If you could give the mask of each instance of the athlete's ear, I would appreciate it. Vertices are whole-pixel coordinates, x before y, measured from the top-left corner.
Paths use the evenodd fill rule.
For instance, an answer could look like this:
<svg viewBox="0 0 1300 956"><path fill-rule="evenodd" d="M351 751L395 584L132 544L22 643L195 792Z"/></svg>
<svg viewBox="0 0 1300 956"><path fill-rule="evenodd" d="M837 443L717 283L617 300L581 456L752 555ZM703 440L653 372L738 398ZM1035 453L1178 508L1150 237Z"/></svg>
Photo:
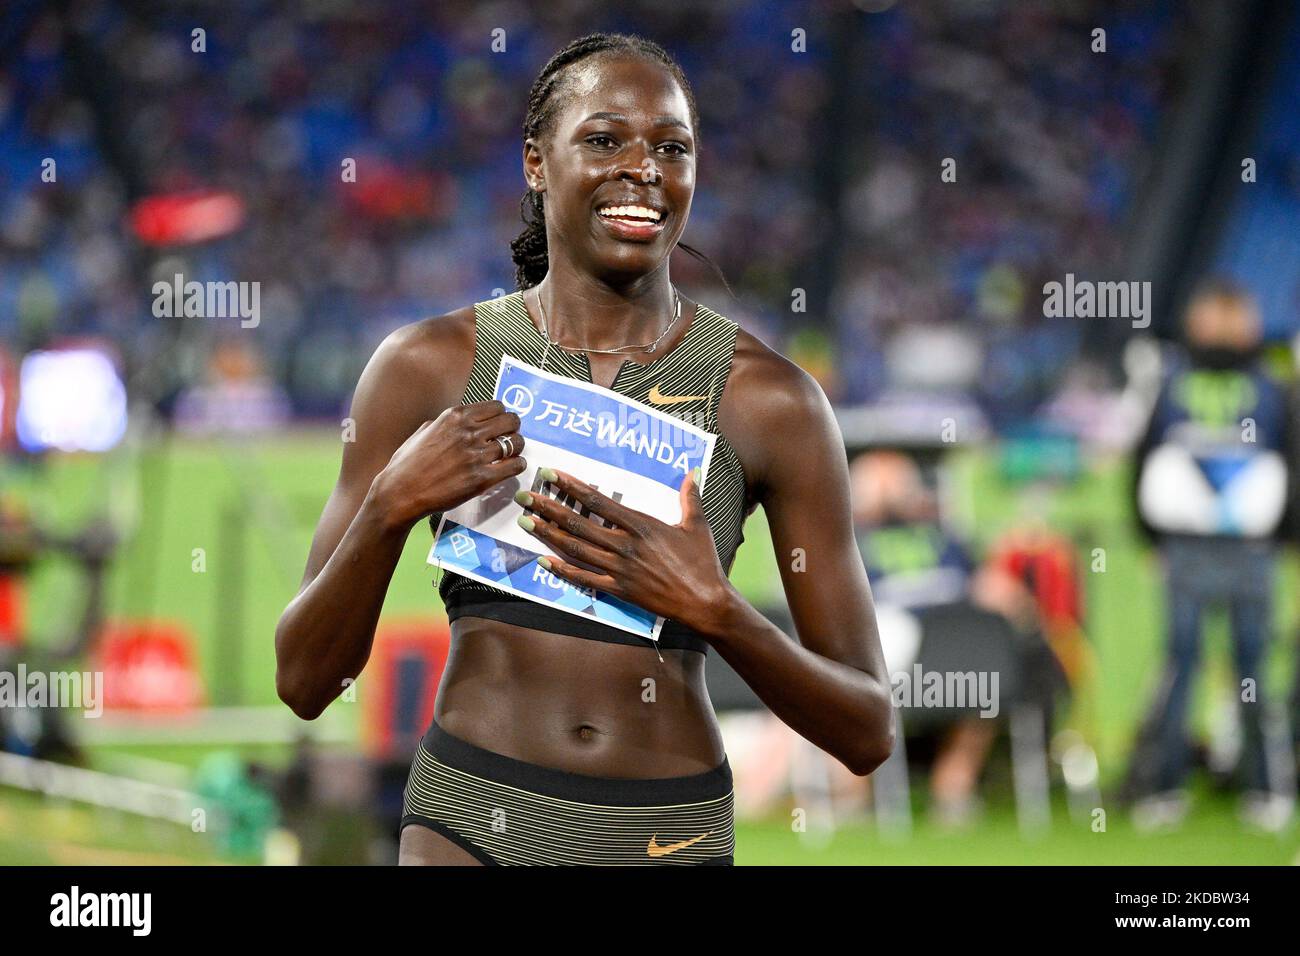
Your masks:
<svg viewBox="0 0 1300 956"><path fill-rule="evenodd" d="M545 180L543 170L543 159L540 144L531 137L525 140L523 147L523 171L528 188L539 193L545 191Z"/></svg>

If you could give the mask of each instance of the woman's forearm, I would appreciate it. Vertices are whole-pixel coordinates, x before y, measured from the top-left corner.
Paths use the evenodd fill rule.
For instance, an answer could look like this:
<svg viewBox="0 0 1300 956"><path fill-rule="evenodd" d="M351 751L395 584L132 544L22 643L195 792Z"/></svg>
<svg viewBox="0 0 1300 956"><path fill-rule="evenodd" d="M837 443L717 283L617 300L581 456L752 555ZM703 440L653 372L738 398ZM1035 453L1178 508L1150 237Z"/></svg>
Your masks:
<svg viewBox="0 0 1300 956"><path fill-rule="evenodd" d="M868 774L888 758L894 743L894 718L889 685L868 673L805 649L768 620L733 588L727 599L717 604L709 622L699 628L713 647L783 722L818 746L832 754L857 775Z"/></svg>
<svg viewBox="0 0 1300 956"><path fill-rule="evenodd" d="M302 719L315 719L345 688L345 681L359 675L369 657L375 630L391 578L402 552L412 524L394 521L375 481L334 552L316 577L296 596L283 613L276 630L277 688L280 697Z"/></svg>

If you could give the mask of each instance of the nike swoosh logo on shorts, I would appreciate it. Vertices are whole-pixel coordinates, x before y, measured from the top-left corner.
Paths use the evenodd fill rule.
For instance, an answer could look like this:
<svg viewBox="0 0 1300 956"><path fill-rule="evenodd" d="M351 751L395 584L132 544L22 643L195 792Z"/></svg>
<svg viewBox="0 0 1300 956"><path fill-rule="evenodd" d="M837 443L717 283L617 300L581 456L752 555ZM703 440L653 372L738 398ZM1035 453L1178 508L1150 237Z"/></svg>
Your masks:
<svg viewBox="0 0 1300 956"><path fill-rule="evenodd" d="M651 837L647 847L647 855L653 858L662 857L695 844L709 836L711 831L696 837L676 843L663 845L657 843L657 833Z"/></svg>

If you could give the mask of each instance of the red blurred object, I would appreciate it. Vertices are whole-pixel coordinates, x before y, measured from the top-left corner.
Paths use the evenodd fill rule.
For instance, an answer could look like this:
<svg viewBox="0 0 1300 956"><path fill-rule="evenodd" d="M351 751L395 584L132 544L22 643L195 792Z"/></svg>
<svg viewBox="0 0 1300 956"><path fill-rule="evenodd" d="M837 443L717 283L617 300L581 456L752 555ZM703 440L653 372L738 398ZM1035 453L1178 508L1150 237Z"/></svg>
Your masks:
<svg viewBox="0 0 1300 956"><path fill-rule="evenodd" d="M98 641L96 668L104 673L104 707L111 710L182 712L190 710L202 703L201 683L194 660L193 639L181 625L169 622L131 621L112 623L105 628Z"/></svg>
<svg viewBox="0 0 1300 956"><path fill-rule="evenodd" d="M150 245L161 246L197 243L228 235L238 229L245 220L245 205L241 198L231 192L208 190L148 197L138 201L131 210L129 217L131 228L142 241Z"/></svg>
<svg viewBox="0 0 1300 956"><path fill-rule="evenodd" d="M454 180L444 174L433 172L414 172L376 160L366 160L356 183L341 186L343 199L363 216L376 220L412 218L424 220L438 220L448 215L454 206Z"/></svg>
<svg viewBox="0 0 1300 956"><path fill-rule="evenodd" d="M1033 594L1040 613L1049 624L1082 622L1082 594L1078 583L1072 542L1063 536L1045 535L1012 535L1001 541L990 557L990 561L1026 583Z"/></svg>
<svg viewBox="0 0 1300 956"><path fill-rule="evenodd" d="M1083 629L1084 593L1075 558L1074 544L1068 537L1039 529L1020 529L1007 534L995 545L989 557L991 563L1022 580L1033 596L1041 619L1043 634L1072 685L1096 673L1095 655L1089 646Z"/></svg>
<svg viewBox="0 0 1300 956"><path fill-rule="evenodd" d="M370 752L380 759L409 760L414 748L432 721L437 691L449 652L450 634L448 621L421 617L385 623L379 627L366 672L368 681L374 680L373 689L363 694L365 738Z"/></svg>
<svg viewBox="0 0 1300 956"><path fill-rule="evenodd" d="M0 645L16 646L21 641L22 611L20 580L17 575L0 572Z"/></svg>

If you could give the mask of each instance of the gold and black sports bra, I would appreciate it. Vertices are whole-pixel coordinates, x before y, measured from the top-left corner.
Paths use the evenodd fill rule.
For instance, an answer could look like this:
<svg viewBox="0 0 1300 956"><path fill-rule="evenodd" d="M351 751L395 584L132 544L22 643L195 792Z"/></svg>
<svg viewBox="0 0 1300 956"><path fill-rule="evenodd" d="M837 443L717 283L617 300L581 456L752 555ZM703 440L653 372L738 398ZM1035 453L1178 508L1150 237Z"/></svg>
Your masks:
<svg viewBox="0 0 1300 956"><path fill-rule="evenodd" d="M717 427L717 412L731 366L738 324L702 305L679 343L669 352L650 364L622 363L611 389L717 435L702 503L722 567L729 573L743 536L743 523L758 503L748 499L744 472L736 453ZM545 352L545 371L592 383L588 355L551 347L529 317L521 291L497 298L475 304L475 355L461 404L491 400L503 353L541 368ZM450 621L465 616L488 618L525 627L612 643L647 646L650 642L634 634L530 600L447 570L437 584ZM661 628L658 647L707 652L707 643L697 632L669 618ZM434 513L429 523L436 534L441 515ZM657 405L652 397L671 396L674 401Z"/></svg>

